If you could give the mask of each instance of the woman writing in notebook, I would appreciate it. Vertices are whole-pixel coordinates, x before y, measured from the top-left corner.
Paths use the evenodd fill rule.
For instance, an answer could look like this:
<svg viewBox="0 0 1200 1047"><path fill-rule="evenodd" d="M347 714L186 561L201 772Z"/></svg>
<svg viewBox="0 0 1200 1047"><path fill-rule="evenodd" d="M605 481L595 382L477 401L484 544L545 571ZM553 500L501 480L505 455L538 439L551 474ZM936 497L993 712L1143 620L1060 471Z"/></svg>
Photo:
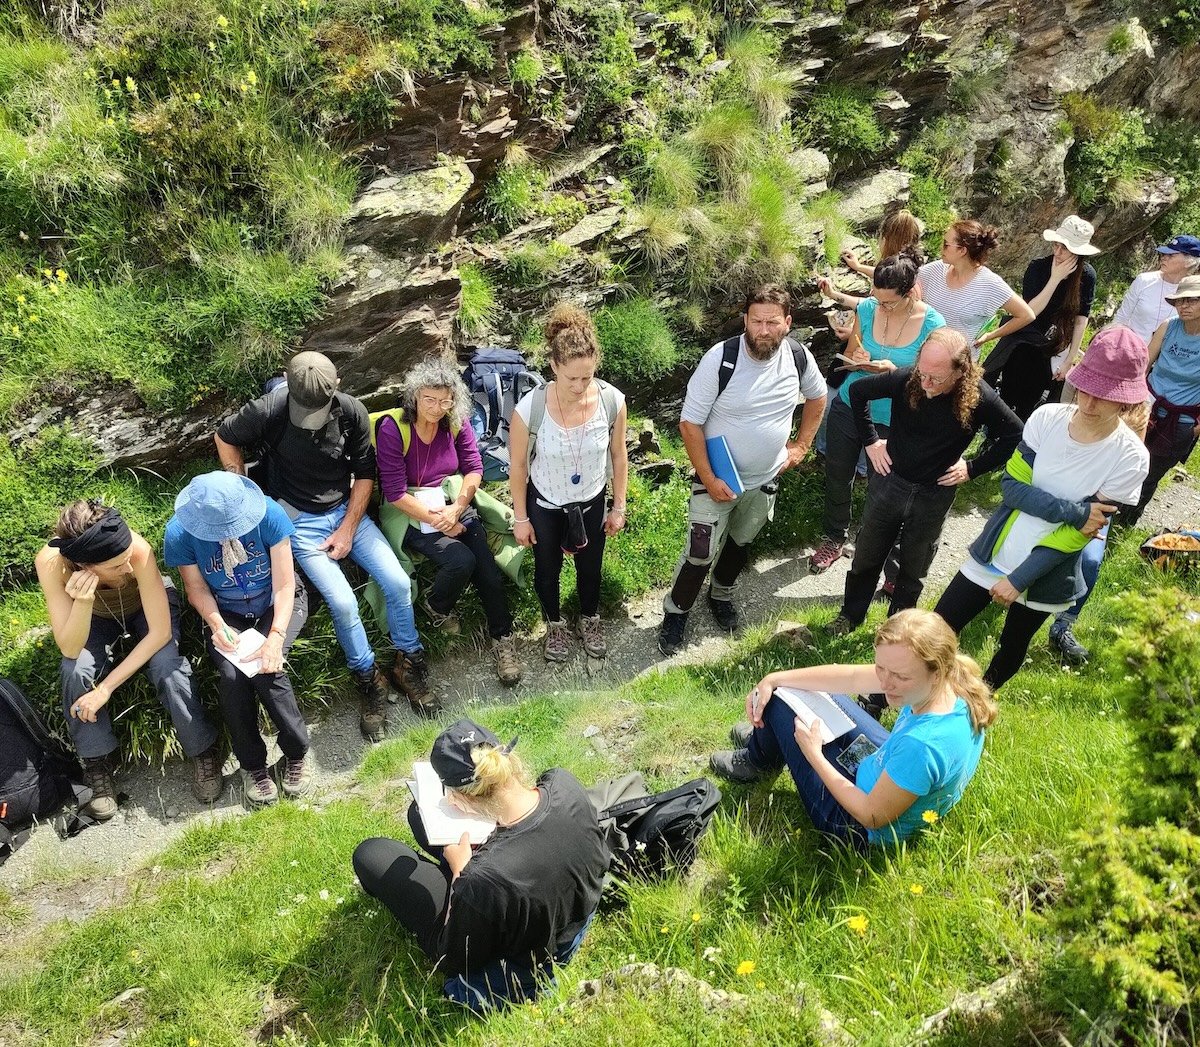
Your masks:
<svg viewBox="0 0 1200 1047"><path fill-rule="evenodd" d="M767 674L745 699L750 723L736 726L730 734L740 749L715 753L709 762L714 772L729 780L746 783L774 778L787 765L802 801L817 830L856 844L890 844L912 837L954 807L978 766L986 728L995 720L997 708L974 660L959 651L955 634L936 613L910 608L891 616L876 632L874 664L812 666ZM781 687L828 692L851 724L839 737L824 745L819 718L806 725L775 690ZM889 707L900 712L890 733L845 695L882 692Z"/></svg>

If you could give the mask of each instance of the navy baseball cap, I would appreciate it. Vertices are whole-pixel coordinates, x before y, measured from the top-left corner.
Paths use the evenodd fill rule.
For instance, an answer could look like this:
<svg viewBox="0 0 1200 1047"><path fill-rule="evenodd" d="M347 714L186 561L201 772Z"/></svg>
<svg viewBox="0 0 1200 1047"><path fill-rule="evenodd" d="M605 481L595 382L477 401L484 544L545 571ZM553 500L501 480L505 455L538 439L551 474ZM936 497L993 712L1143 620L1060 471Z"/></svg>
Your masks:
<svg viewBox="0 0 1200 1047"><path fill-rule="evenodd" d="M1200 238L1191 235L1181 234L1171 238L1164 244L1157 247L1157 252L1161 254L1183 254L1192 257L1200 258Z"/></svg>
<svg viewBox="0 0 1200 1047"><path fill-rule="evenodd" d="M471 756L472 751L479 746L490 746L506 753L512 750L518 740L515 736L507 745L503 745L494 733L469 719L464 718L457 721L439 735L433 745L430 762L445 787L460 788L473 782L476 777L476 768Z"/></svg>

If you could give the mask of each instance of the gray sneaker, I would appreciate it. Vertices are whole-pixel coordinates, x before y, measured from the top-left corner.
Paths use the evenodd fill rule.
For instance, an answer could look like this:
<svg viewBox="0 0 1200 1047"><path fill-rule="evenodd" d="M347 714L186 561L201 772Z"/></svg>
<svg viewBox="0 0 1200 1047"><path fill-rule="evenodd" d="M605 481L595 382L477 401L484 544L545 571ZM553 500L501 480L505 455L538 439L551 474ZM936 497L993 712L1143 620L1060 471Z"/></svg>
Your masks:
<svg viewBox="0 0 1200 1047"><path fill-rule="evenodd" d="M281 776L282 790L285 796L295 799L303 796L310 790L312 777L312 761L307 755L298 759L285 758Z"/></svg>
<svg viewBox="0 0 1200 1047"><path fill-rule="evenodd" d="M710 769L721 778L734 782L747 784L774 780L779 775L779 769L763 768L751 759L748 749L744 748L715 752L710 758Z"/></svg>
<svg viewBox="0 0 1200 1047"><path fill-rule="evenodd" d="M578 623L578 633L588 656L594 658L604 658L607 654L607 647L603 623L599 615L593 616L581 616Z"/></svg>
<svg viewBox="0 0 1200 1047"><path fill-rule="evenodd" d="M245 798L250 807L260 807L274 804L278 798L278 790L268 768L263 768L251 771L243 769Z"/></svg>

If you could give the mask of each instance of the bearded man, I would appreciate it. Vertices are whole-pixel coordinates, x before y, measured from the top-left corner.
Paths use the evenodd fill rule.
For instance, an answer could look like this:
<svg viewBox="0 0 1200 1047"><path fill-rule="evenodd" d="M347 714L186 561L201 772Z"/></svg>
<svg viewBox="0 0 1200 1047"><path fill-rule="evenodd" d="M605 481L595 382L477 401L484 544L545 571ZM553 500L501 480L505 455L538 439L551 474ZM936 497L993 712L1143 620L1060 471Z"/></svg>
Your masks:
<svg viewBox="0 0 1200 1047"><path fill-rule="evenodd" d="M659 633L659 650L669 657L682 646L688 616L711 566L713 572L707 601L718 626L732 634L740 625L732 598L737 577L749 559L749 546L773 513L781 473L800 464L808 452L824 412L826 385L809 350L787 337L791 327L791 300L787 289L769 283L748 294L743 315L744 333L712 347L702 358L690 380L681 413L680 432L694 470L687 540L664 603L665 616ZM726 478L717 475L708 445L723 437L716 464ZM726 452L740 481L740 492L730 486ZM797 435L791 437L796 406L803 404Z"/></svg>

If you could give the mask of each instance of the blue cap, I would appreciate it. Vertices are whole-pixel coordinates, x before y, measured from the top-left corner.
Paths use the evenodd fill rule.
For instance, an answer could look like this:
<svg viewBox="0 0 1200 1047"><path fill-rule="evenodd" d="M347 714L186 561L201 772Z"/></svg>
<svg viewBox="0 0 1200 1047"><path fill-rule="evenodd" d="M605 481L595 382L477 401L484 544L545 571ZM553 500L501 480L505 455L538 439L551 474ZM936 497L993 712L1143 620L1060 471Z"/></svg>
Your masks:
<svg viewBox="0 0 1200 1047"><path fill-rule="evenodd" d="M252 531L266 515L266 497L257 485L247 477L225 471L215 471L195 477L180 493L175 500L175 516L187 532L204 541L221 541L240 537Z"/></svg>
<svg viewBox="0 0 1200 1047"><path fill-rule="evenodd" d="M1155 248L1159 254L1182 254L1192 257L1200 258L1200 238L1185 234L1173 236L1164 244Z"/></svg>

